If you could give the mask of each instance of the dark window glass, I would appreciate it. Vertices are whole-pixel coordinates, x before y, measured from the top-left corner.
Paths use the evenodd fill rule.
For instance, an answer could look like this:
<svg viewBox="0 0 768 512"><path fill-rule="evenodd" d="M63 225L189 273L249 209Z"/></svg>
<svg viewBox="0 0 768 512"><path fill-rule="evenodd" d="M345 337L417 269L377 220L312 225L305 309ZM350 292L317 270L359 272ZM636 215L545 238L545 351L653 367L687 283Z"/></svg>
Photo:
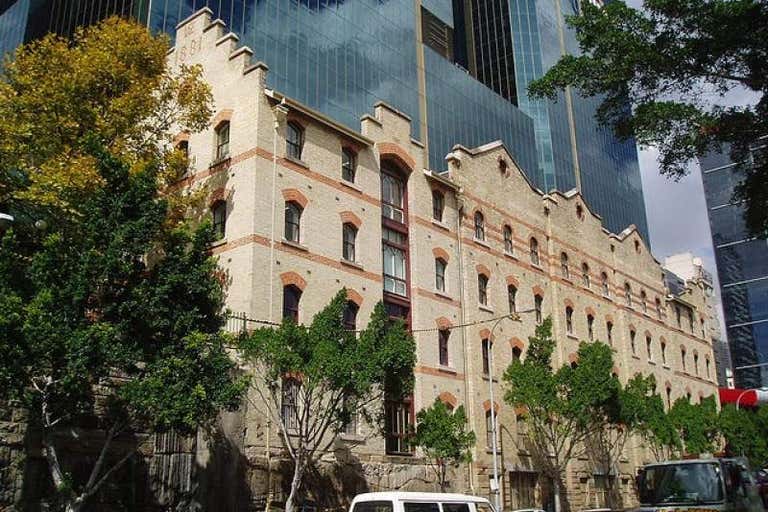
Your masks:
<svg viewBox="0 0 768 512"><path fill-rule="evenodd" d="M445 366L449 366L449 341L450 331L446 329L438 331L439 355L439 364Z"/></svg>
<svg viewBox="0 0 768 512"><path fill-rule="evenodd" d="M537 294L534 299L535 316L537 324L541 324L543 320L543 312L542 310L543 298Z"/></svg>
<svg viewBox="0 0 768 512"><path fill-rule="evenodd" d="M582 282L584 287L589 288L590 288L590 283L591 285L590 278L589 267L587 263L583 263L582 266Z"/></svg>
<svg viewBox="0 0 768 512"><path fill-rule="evenodd" d="M514 254L514 246L511 227L505 224L503 233L504 241L504 247L505 253L510 255Z"/></svg>
<svg viewBox="0 0 768 512"><path fill-rule="evenodd" d="M388 292L403 296L407 296L406 276L406 237L403 233L387 228L383 228L382 233L383 237L382 252L383 260L384 290Z"/></svg>
<svg viewBox="0 0 768 512"><path fill-rule="evenodd" d="M436 221L443 222L444 204L444 194L437 190L432 190L433 210L433 217Z"/></svg>
<svg viewBox="0 0 768 512"><path fill-rule="evenodd" d="M342 179L349 182L354 183L355 179L356 171L356 156L351 150L347 149L342 149Z"/></svg>
<svg viewBox="0 0 768 512"><path fill-rule="evenodd" d="M568 334L573 334L573 309L570 307L566 307L565 313L566 319L566 329Z"/></svg>
<svg viewBox="0 0 768 512"><path fill-rule="evenodd" d="M568 257L566 253L562 253L561 256L561 274L564 279L570 279L569 264Z"/></svg>
<svg viewBox="0 0 768 512"><path fill-rule="evenodd" d="M608 279L608 277L606 273L601 273L601 280L602 292L604 297L610 297L610 285Z"/></svg>
<svg viewBox="0 0 768 512"><path fill-rule="evenodd" d="M611 322L607 322L606 325L607 336L609 345L613 346L613 337L612 335L613 325Z"/></svg>
<svg viewBox="0 0 768 512"><path fill-rule="evenodd" d="M381 177L382 213L382 217L392 220L401 224L405 223L404 210L405 184L400 177L393 173L387 172L382 172Z"/></svg>
<svg viewBox="0 0 768 512"><path fill-rule="evenodd" d="M299 426L298 403L298 396L300 388L300 383L294 379L290 378L283 380L282 386L281 407L281 418L286 428L289 432L296 432Z"/></svg>
<svg viewBox="0 0 768 512"><path fill-rule="evenodd" d="M494 432L493 425L493 420L490 408L485 414L486 420L486 446L490 448L493 446L493 436Z"/></svg>
<svg viewBox="0 0 768 512"><path fill-rule="evenodd" d="M411 429L411 411L410 402L406 401L401 401L387 400L385 403L385 435L386 452L390 454L411 454L411 444L409 440Z"/></svg>
<svg viewBox="0 0 768 512"><path fill-rule="evenodd" d="M440 258L435 258L435 281L436 290L441 292L445 292L445 280L446 262Z"/></svg>
<svg viewBox="0 0 768 512"><path fill-rule="evenodd" d="M288 285L283 288L283 318L293 320L293 322L298 323L299 315L299 305L302 293L300 289L293 285Z"/></svg>
<svg viewBox="0 0 768 512"><path fill-rule="evenodd" d="M217 128L215 132L216 136L216 160L220 160L229 157L230 149L229 151L230 135L230 122L222 122Z"/></svg>
<svg viewBox="0 0 768 512"><path fill-rule="evenodd" d="M647 313L647 295L645 291L643 291L645 290L641 291L641 306L643 313Z"/></svg>
<svg viewBox="0 0 768 512"><path fill-rule="evenodd" d="M662 342L660 345L661 351L662 363L666 365L667 361L666 356L666 344Z"/></svg>
<svg viewBox="0 0 768 512"><path fill-rule="evenodd" d="M176 145L176 149L182 153L184 157L188 159L189 157L189 142L186 140L182 140Z"/></svg>
<svg viewBox="0 0 768 512"><path fill-rule="evenodd" d="M682 370L685 371L687 370L686 351L683 347L681 350L681 362Z"/></svg>
<svg viewBox="0 0 768 512"><path fill-rule="evenodd" d="M343 324L345 329L349 331L356 331L356 320L359 309L358 305L352 301L347 301L343 313Z"/></svg>
<svg viewBox="0 0 768 512"><path fill-rule="evenodd" d="M516 295L517 291L516 287L512 285L508 285L508 305L510 313L516 313Z"/></svg>
<svg viewBox="0 0 768 512"><path fill-rule="evenodd" d="M648 360L653 360L652 347L652 339L650 336L646 336L646 346L647 356Z"/></svg>
<svg viewBox="0 0 768 512"><path fill-rule="evenodd" d="M630 341L632 354L636 354L636 335L635 331L630 331Z"/></svg>
<svg viewBox="0 0 768 512"><path fill-rule="evenodd" d="M522 350L518 347L514 347L512 350L512 357L513 361L520 361L521 359L522 354Z"/></svg>
<svg viewBox="0 0 768 512"><path fill-rule="evenodd" d="M407 503L407 502L403 504L404 512L439 512L439 508L437 503L429 502L423 502Z"/></svg>
<svg viewBox="0 0 768 512"><path fill-rule="evenodd" d="M589 341L593 341L594 339L594 317L591 315L587 315L587 317L588 337Z"/></svg>
<svg viewBox="0 0 768 512"><path fill-rule="evenodd" d="M220 240L226 236L226 231L227 205L225 201L217 201L212 205L211 209L213 220L213 226L214 236L216 240Z"/></svg>
<svg viewBox="0 0 768 512"><path fill-rule="evenodd" d="M485 236L484 217L482 213L478 211L475 213L474 218L475 235L475 239L483 241L485 240Z"/></svg>
<svg viewBox="0 0 768 512"><path fill-rule="evenodd" d="M301 216L303 211L300 205L292 201L285 203L285 224L284 235L286 240L298 243L300 242L300 226Z"/></svg>
<svg viewBox="0 0 768 512"><path fill-rule="evenodd" d="M302 156L304 133L302 128L297 123L289 122L286 129L286 153L289 157L300 160Z"/></svg>
<svg viewBox="0 0 768 512"><path fill-rule="evenodd" d="M487 375L490 373L489 354L490 344L488 339L483 339L481 342L482 364L483 374Z"/></svg>
<svg viewBox="0 0 768 512"><path fill-rule="evenodd" d="M488 302L487 290L488 280L487 276L482 274L478 274L478 300L481 305L487 306Z"/></svg>
<svg viewBox="0 0 768 512"><path fill-rule="evenodd" d="M631 288L629 284L630 283L625 283L624 288L626 304L628 307L632 307L632 297Z"/></svg>
<svg viewBox="0 0 768 512"><path fill-rule="evenodd" d="M363 502L356 503L352 509L352 512L393 512L393 503L390 501L365 501Z"/></svg>
<svg viewBox="0 0 768 512"><path fill-rule="evenodd" d="M343 259L352 262L356 261L356 250L355 252L356 244L357 228L352 224L346 222L343 226Z"/></svg>
<svg viewBox="0 0 768 512"><path fill-rule="evenodd" d="M540 263L539 253L538 242L535 238L531 238L530 243L530 259L532 264L538 266Z"/></svg>

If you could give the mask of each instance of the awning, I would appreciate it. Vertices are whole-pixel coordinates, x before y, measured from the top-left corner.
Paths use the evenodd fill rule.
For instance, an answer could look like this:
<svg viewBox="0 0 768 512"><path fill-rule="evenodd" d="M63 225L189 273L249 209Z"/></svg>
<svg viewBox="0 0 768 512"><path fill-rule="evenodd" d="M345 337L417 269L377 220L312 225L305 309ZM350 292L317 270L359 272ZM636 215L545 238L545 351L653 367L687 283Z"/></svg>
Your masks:
<svg viewBox="0 0 768 512"><path fill-rule="evenodd" d="M738 404L739 407L755 407L768 403L768 389L750 389L726 388L719 388L719 396L721 404Z"/></svg>

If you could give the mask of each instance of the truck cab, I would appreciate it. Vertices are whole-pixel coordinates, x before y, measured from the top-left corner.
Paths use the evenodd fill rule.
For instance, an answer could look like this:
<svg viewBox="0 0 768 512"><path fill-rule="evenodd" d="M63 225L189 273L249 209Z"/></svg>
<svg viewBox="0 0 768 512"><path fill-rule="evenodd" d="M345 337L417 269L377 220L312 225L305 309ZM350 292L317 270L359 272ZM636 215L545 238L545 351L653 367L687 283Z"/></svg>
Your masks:
<svg viewBox="0 0 768 512"><path fill-rule="evenodd" d="M646 465L638 472L637 485L641 512L664 512L674 510L696 509L713 510L728 512L762 512L763 510L756 483L745 459L731 458L712 458L708 459L675 460Z"/></svg>

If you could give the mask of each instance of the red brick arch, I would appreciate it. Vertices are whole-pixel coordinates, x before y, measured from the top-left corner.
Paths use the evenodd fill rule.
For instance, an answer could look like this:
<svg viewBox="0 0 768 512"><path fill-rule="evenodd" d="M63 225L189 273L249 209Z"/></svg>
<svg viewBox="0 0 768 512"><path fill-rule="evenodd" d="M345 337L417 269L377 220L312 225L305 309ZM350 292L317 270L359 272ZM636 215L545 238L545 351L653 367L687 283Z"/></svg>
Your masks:
<svg viewBox="0 0 768 512"><path fill-rule="evenodd" d="M304 194L298 190L294 188L282 189L282 194L286 202L294 202L298 204L304 209L308 203L308 200Z"/></svg>
<svg viewBox="0 0 768 512"><path fill-rule="evenodd" d="M227 195L227 191L222 187L216 189L211 192L208 202L209 207L213 206L217 202L225 200Z"/></svg>
<svg viewBox="0 0 768 512"><path fill-rule="evenodd" d="M491 407L491 403L488 399L483 402L483 407L485 412L489 411ZM494 412L498 413L499 409L499 405L498 403L494 401L493 406Z"/></svg>
<svg viewBox="0 0 768 512"><path fill-rule="evenodd" d="M482 264L479 264L476 266L476 270L478 274L482 274L486 276L486 277L490 277L492 275L491 274L490 270L486 266Z"/></svg>
<svg viewBox="0 0 768 512"><path fill-rule="evenodd" d="M645 331L644 332L644 336L647 338L652 338L651 332L647 330Z"/></svg>
<svg viewBox="0 0 768 512"><path fill-rule="evenodd" d="M387 142L380 142L375 145L379 152L380 160L392 159L396 161L409 172L413 172L415 170L416 164L415 160L408 153L408 152L399 145L395 143Z"/></svg>
<svg viewBox="0 0 768 512"><path fill-rule="evenodd" d="M568 362L571 364L576 363L577 365L579 361L579 357L577 353L572 353L568 355Z"/></svg>
<svg viewBox="0 0 768 512"><path fill-rule="evenodd" d="M190 132L187 130L183 130L174 136L172 144L176 147L180 142L184 141L188 141L190 137Z"/></svg>
<svg viewBox="0 0 768 512"><path fill-rule="evenodd" d="M441 259L447 263L449 260L449 254L443 249L439 247L432 248L432 252L435 258L437 258Z"/></svg>
<svg viewBox="0 0 768 512"><path fill-rule="evenodd" d="M343 225L348 223L353 225L359 229L363 221L354 213L350 211L339 212L339 214Z"/></svg>
<svg viewBox="0 0 768 512"><path fill-rule="evenodd" d="M211 126L217 128L222 122L231 120L233 113L233 109L223 109L216 114L213 119Z"/></svg>
<svg viewBox="0 0 768 512"><path fill-rule="evenodd" d="M574 304L572 300L568 298L565 298L563 302L565 306L574 309Z"/></svg>
<svg viewBox="0 0 768 512"><path fill-rule="evenodd" d="M305 279L301 277L298 273L292 271L280 273L280 278L283 286L293 285L303 291L306 287L306 283Z"/></svg>
<svg viewBox="0 0 768 512"><path fill-rule="evenodd" d="M538 285L536 285L532 287L532 291L535 296L539 296L543 298L544 296L544 290Z"/></svg>
<svg viewBox="0 0 768 512"><path fill-rule="evenodd" d="M523 341L516 337L512 337L509 341L510 347L511 349L517 348L522 352L524 351L525 347L525 345Z"/></svg>
<svg viewBox="0 0 768 512"><path fill-rule="evenodd" d="M506 276L506 281L507 285L511 285L518 289L519 286L519 282L514 276L510 275Z"/></svg>
<svg viewBox="0 0 768 512"><path fill-rule="evenodd" d="M668 380L667 379L664 383L664 388L667 389L671 390L672 389L672 385L670 381Z"/></svg>
<svg viewBox="0 0 768 512"><path fill-rule="evenodd" d="M593 308L591 307L586 307L585 310L586 315L589 315L593 317L594 319L597 316Z"/></svg>
<svg viewBox="0 0 768 512"><path fill-rule="evenodd" d="M614 319L612 315L610 314L606 314L605 317L606 322L614 323Z"/></svg>
<svg viewBox="0 0 768 512"><path fill-rule="evenodd" d="M445 391L438 394L438 399L445 404L453 408L457 407L458 402L457 398L450 392Z"/></svg>
<svg viewBox="0 0 768 512"><path fill-rule="evenodd" d="M440 317L435 320L438 329L449 329L453 327L453 324L450 319L449 319L445 317Z"/></svg>
<svg viewBox="0 0 768 512"><path fill-rule="evenodd" d="M362 305L363 299L362 295L353 289L346 288L346 292L347 296L347 300L355 303L358 307Z"/></svg>
<svg viewBox="0 0 768 512"><path fill-rule="evenodd" d="M491 336L491 332L489 329L485 328L479 332L479 335L481 340L485 339L489 339L492 341L496 340L495 339L495 335L494 337Z"/></svg>

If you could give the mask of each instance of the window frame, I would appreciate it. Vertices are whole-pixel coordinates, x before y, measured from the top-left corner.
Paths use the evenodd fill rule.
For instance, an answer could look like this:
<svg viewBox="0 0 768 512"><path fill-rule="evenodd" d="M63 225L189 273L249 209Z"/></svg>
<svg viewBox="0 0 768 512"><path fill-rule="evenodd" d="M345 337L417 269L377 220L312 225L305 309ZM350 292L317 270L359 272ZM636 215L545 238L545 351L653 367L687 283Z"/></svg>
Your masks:
<svg viewBox="0 0 768 512"><path fill-rule="evenodd" d="M341 175L343 180L349 183L355 183L357 164L357 155L354 151L347 147L342 147L342 156Z"/></svg>
<svg viewBox="0 0 768 512"><path fill-rule="evenodd" d="M228 210L228 206L226 201L222 199L219 199L212 204L210 208L212 217L212 226L214 233L215 241L219 241L226 238L226 227Z"/></svg>
<svg viewBox="0 0 768 512"><path fill-rule="evenodd" d="M301 222L304 210L302 206L295 201L286 201L284 209L284 237L287 241L299 244L301 243ZM289 232L289 226L291 229Z"/></svg>
<svg viewBox="0 0 768 512"><path fill-rule="evenodd" d="M449 329L439 329L438 332L438 360L440 366L450 367L450 353L449 349L450 331Z"/></svg>
<svg viewBox="0 0 768 512"><path fill-rule="evenodd" d="M285 151L287 157L301 161L302 157L304 142L304 127L295 121L291 120L286 125L286 133L285 137L286 145Z"/></svg>
<svg viewBox="0 0 768 512"><path fill-rule="evenodd" d="M587 316L588 339L590 341L594 341L594 321L595 319L593 315L589 314Z"/></svg>
<svg viewBox="0 0 768 512"><path fill-rule="evenodd" d="M300 313L300 305L303 292L298 286L291 284L283 286L283 300L282 317L283 319L290 318L297 324L299 323ZM290 301L289 299L294 299Z"/></svg>
<svg viewBox="0 0 768 512"><path fill-rule="evenodd" d="M348 331L356 331L357 327L357 316L359 312L359 308L358 304L351 300L347 300L342 315L342 321L344 328Z"/></svg>
<svg viewBox="0 0 768 512"><path fill-rule="evenodd" d="M343 224L342 229L342 257L345 261L355 263L356 261L356 240L358 233L358 228L353 224L348 222Z"/></svg>
<svg viewBox="0 0 768 512"><path fill-rule="evenodd" d="M539 245L538 241L535 237L531 237L529 241L530 255L531 264L535 266L540 267L540 261Z"/></svg>
<svg viewBox="0 0 768 512"><path fill-rule="evenodd" d="M543 320L543 296L536 294L538 295L534 295L534 304L535 318L537 325L542 324Z"/></svg>
<svg viewBox="0 0 768 512"><path fill-rule="evenodd" d="M230 121L223 121L214 129L215 139L215 160L216 162L224 160L230 157Z"/></svg>
<svg viewBox="0 0 768 512"><path fill-rule="evenodd" d="M505 254L510 255L514 255L514 250L513 231L510 225L505 224L503 228L503 232L504 250Z"/></svg>
<svg viewBox="0 0 768 512"><path fill-rule="evenodd" d="M573 308L570 306L565 307L566 329L566 334L573 336L574 331L573 316Z"/></svg>
<svg viewBox="0 0 768 512"><path fill-rule="evenodd" d="M482 273L478 273L478 279L477 277L478 287L478 303L483 306L488 307L488 289L489 279L486 275Z"/></svg>
<svg viewBox="0 0 768 512"><path fill-rule="evenodd" d="M516 314L516 301L517 287L510 283L507 287L507 293L509 313L512 314Z"/></svg>
<svg viewBox="0 0 768 512"><path fill-rule="evenodd" d="M481 211L477 210L474 215L474 236L475 240L486 242L485 233L485 220L484 216Z"/></svg>
<svg viewBox="0 0 768 512"><path fill-rule="evenodd" d="M569 260L568 256L566 252L562 252L560 256L561 273L561 277L566 280L570 280L570 273Z"/></svg>
<svg viewBox="0 0 768 512"><path fill-rule="evenodd" d="M440 223L444 222L443 221L445 206L445 194L441 191L435 188L436 189L432 189L432 215L434 220Z"/></svg>
<svg viewBox="0 0 768 512"><path fill-rule="evenodd" d="M591 287L591 281L589 265L585 262L582 265L582 284L585 288L590 289Z"/></svg>
<svg viewBox="0 0 768 512"><path fill-rule="evenodd" d="M443 258L437 257L435 260L435 288L438 292L442 293L446 293L446 282L445 275L447 267L447 262Z"/></svg>
<svg viewBox="0 0 768 512"><path fill-rule="evenodd" d="M487 338L483 338L481 341L482 370L483 376L489 376L491 372L490 363L489 359L492 345L493 342Z"/></svg>
<svg viewBox="0 0 768 512"><path fill-rule="evenodd" d="M299 412L298 408L299 402L299 391L301 387L301 382L297 379L293 377L283 377L281 385L281 397L280 418L289 434L296 434L299 427Z"/></svg>

